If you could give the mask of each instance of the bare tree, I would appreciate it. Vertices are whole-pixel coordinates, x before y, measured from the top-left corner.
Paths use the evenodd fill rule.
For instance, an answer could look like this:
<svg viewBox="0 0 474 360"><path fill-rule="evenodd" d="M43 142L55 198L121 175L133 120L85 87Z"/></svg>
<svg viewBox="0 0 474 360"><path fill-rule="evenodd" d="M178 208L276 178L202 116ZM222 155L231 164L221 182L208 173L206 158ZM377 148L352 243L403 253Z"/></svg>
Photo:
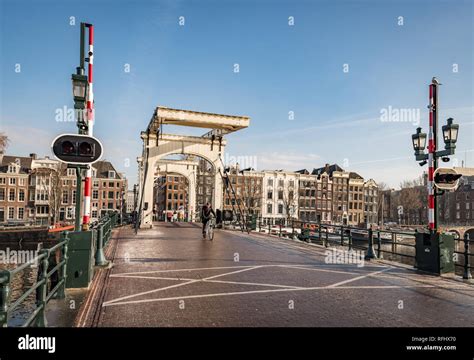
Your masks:
<svg viewBox="0 0 474 360"><path fill-rule="evenodd" d="M8 138L8 137L4 132L0 132L0 154L3 154L8 146L10 141Z"/></svg>
<svg viewBox="0 0 474 360"><path fill-rule="evenodd" d="M426 209L426 189L423 184L423 176L413 180L406 180L400 183L400 188L401 188L397 195L393 197L392 201L393 213L398 215L398 207L402 205L403 213L399 218L406 224L411 224L415 222L423 223L425 218L424 214Z"/></svg>
<svg viewBox="0 0 474 360"><path fill-rule="evenodd" d="M295 190L294 189L292 190L288 190L288 194L283 190L283 203L284 209L287 217L287 221L288 225L290 223L292 219L297 206L297 202L295 194Z"/></svg>

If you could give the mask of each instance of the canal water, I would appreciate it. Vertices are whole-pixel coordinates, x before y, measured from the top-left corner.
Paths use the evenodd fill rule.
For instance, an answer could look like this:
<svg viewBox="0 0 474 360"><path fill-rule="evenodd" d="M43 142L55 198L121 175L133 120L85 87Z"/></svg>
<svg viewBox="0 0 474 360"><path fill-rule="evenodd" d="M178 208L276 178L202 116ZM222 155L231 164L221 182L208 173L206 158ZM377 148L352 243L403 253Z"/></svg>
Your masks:
<svg viewBox="0 0 474 360"><path fill-rule="evenodd" d="M36 242L29 240L25 244L21 241L0 241L0 250L3 254L2 259L7 261L0 262L0 270L11 270L23 264L14 262L17 261L31 260L37 254L38 246L46 248L50 247L57 241L55 237L52 237L45 242ZM10 304L12 304L30 288L35 284L38 272L38 266L36 264L28 266L22 271L14 275L11 284ZM36 295L34 291L20 304L10 316L8 326L21 326L24 321L29 317L36 307ZM21 254L24 256L16 256L13 254Z"/></svg>

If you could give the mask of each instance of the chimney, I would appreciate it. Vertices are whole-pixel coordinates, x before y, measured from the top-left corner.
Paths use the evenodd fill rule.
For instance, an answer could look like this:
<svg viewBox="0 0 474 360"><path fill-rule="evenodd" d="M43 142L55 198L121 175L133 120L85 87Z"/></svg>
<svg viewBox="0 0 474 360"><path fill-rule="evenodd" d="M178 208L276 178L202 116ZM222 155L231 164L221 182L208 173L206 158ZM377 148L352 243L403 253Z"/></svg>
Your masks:
<svg viewBox="0 0 474 360"><path fill-rule="evenodd" d="M30 153L29 156L32 160L36 160L37 158L37 154L35 153Z"/></svg>

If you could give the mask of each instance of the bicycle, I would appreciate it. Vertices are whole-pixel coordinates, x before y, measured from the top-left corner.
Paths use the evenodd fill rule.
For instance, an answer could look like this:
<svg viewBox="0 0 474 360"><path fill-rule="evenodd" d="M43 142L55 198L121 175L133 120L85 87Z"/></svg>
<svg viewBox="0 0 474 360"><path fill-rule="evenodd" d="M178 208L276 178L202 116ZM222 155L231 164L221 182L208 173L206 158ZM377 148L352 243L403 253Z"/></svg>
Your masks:
<svg viewBox="0 0 474 360"><path fill-rule="evenodd" d="M208 240L212 241L214 237L214 234L215 220L212 216L206 224L205 231L205 238L210 239Z"/></svg>

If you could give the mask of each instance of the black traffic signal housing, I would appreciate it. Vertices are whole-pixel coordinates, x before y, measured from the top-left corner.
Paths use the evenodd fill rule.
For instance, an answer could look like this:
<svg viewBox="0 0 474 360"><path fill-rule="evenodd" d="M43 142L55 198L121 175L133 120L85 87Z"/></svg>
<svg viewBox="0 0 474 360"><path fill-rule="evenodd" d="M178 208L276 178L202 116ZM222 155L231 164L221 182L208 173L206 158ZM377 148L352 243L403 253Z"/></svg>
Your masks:
<svg viewBox="0 0 474 360"><path fill-rule="evenodd" d="M102 146L98 139L87 135L71 134L63 134L54 139L51 147L56 158L66 163L73 164L91 164L99 160L102 154Z"/></svg>
<svg viewBox="0 0 474 360"><path fill-rule="evenodd" d="M434 178L435 183L438 184L444 184L448 185L455 184L455 183L458 179L462 177L462 174L458 174L444 173L446 174L441 173L437 173Z"/></svg>
<svg viewBox="0 0 474 360"><path fill-rule="evenodd" d="M458 185L459 181L463 174L459 174L453 169L438 168L435 172L433 180L436 187L441 190L446 190L451 191L456 189Z"/></svg>

